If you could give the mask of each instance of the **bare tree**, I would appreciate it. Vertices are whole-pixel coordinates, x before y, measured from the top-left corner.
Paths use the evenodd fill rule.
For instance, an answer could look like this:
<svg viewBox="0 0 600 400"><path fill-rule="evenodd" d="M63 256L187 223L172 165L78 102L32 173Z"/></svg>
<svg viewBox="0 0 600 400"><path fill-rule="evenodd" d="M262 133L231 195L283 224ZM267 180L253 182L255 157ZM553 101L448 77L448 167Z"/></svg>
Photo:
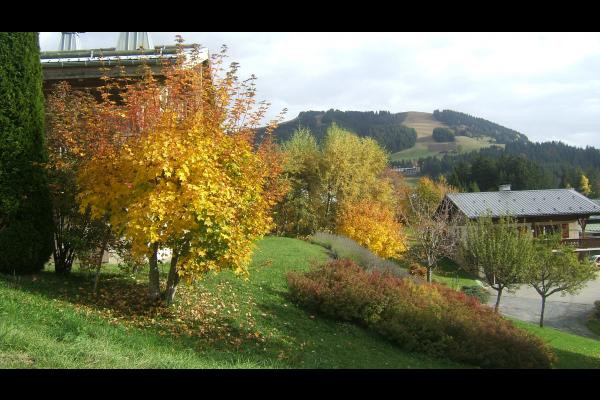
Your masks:
<svg viewBox="0 0 600 400"><path fill-rule="evenodd" d="M427 281L431 284L433 272L442 258L447 257L451 258L455 254L457 243L457 228L456 223L451 213L451 203L444 198L446 188L438 186L431 186L432 182L420 182L418 187L406 195L403 220L415 242L411 247L410 251L427 269Z"/></svg>

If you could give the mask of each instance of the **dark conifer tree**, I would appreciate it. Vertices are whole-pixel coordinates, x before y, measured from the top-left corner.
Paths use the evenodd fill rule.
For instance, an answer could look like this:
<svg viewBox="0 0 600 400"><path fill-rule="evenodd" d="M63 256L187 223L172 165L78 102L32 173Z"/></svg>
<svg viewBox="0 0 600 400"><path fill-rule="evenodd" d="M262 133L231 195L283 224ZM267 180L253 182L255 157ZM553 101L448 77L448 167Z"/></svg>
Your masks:
<svg viewBox="0 0 600 400"><path fill-rule="evenodd" d="M44 118L42 86L42 77L38 33L30 32L0 32L0 273L23 274L36 272L42 270L52 251L52 228L51 205L47 181L43 165L46 160L44 137Z"/></svg>

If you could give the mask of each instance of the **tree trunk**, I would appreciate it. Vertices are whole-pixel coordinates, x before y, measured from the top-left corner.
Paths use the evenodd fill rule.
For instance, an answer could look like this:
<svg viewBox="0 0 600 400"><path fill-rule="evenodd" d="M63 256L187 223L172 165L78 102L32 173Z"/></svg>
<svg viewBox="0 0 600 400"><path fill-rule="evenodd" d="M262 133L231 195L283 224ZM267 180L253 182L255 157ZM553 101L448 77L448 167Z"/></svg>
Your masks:
<svg viewBox="0 0 600 400"><path fill-rule="evenodd" d="M542 305L540 319L540 327L543 327L544 315L545 307L546 297L544 296L542 296Z"/></svg>
<svg viewBox="0 0 600 400"><path fill-rule="evenodd" d="M497 314L499 312L499 308L502 292L504 288L505 287L500 287L498 290L497 298L494 310Z"/></svg>
<svg viewBox="0 0 600 400"><path fill-rule="evenodd" d="M177 270L177 265L179 254L177 250L173 250L168 277L165 294L164 298L167 306L171 305L174 297L176 293L178 283L180 279Z"/></svg>
<svg viewBox="0 0 600 400"><path fill-rule="evenodd" d="M73 251L66 245L62 241L62 218L59 223L55 222L55 227L53 245L53 257L55 268L55 273L60 274L67 274L71 272L72 266L72 262L69 258L69 254Z"/></svg>
<svg viewBox="0 0 600 400"><path fill-rule="evenodd" d="M432 275L433 267L428 267L427 270L427 281L428 283L432 283Z"/></svg>
<svg viewBox="0 0 600 400"><path fill-rule="evenodd" d="M159 273L157 256L159 244L156 242L152 244L152 251L150 256L149 265L149 291L148 296L150 300L155 301L160 298L160 280Z"/></svg>
<svg viewBox="0 0 600 400"><path fill-rule="evenodd" d="M104 253L106 250L108 243L110 235L110 227L105 234L105 237L104 237L100 247L98 257L96 261L96 271L93 288L93 293L97 293L100 272Z"/></svg>

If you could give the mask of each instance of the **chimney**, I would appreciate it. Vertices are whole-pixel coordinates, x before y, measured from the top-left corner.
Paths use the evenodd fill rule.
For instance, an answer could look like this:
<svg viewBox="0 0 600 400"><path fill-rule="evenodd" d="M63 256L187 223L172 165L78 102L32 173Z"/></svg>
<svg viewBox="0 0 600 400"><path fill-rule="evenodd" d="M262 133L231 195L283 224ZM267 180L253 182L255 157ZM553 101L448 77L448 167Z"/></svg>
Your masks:
<svg viewBox="0 0 600 400"><path fill-rule="evenodd" d="M511 184L503 184L499 186L499 191L511 191Z"/></svg>
<svg viewBox="0 0 600 400"><path fill-rule="evenodd" d="M70 51L79 50L81 46L79 36L79 32L61 32L61 37L59 45L59 51Z"/></svg>
<svg viewBox="0 0 600 400"><path fill-rule="evenodd" d="M148 32L120 32L117 45L116 50L137 50L141 48L145 50L153 50L154 48L153 42Z"/></svg>

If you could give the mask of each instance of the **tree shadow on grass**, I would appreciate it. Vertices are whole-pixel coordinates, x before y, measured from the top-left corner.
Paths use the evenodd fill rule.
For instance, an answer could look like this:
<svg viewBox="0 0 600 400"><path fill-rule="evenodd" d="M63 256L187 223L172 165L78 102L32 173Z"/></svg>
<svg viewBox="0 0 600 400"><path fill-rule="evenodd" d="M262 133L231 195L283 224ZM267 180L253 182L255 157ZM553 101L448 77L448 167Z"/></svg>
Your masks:
<svg viewBox="0 0 600 400"><path fill-rule="evenodd" d="M228 365L234 365L240 358L254 364L270 366L274 363L283 367L292 366L284 359L276 356L289 350L289 345L273 337L267 337L257 329L256 322L252 316L242 315L244 308L238 303L231 303L231 299L224 301L219 295L208 291L200 291L194 286L181 285L178 291L178 299L172 307L166 307L160 302L152 302L147 297L147 283L121 274L103 273L97 295L92 292L92 280L88 274L74 273L67 276L60 276L50 272L43 272L37 275L16 277L0 275L0 279L15 289L36 294L52 300L60 300L71 304L78 311L90 316L96 316L114 325L143 330L145 334L155 334L155 342L160 345L187 351L191 348L202 354L204 360L222 361ZM57 340L67 340L81 334L82 326L68 322L56 327Z"/></svg>
<svg viewBox="0 0 600 400"><path fill-rule="evenodd" d="M582 354L564 350L554 349L554 352L558 359L558 361L554 367L560 369L600 369L600 358L596 357L592 357Z"/></svg>

